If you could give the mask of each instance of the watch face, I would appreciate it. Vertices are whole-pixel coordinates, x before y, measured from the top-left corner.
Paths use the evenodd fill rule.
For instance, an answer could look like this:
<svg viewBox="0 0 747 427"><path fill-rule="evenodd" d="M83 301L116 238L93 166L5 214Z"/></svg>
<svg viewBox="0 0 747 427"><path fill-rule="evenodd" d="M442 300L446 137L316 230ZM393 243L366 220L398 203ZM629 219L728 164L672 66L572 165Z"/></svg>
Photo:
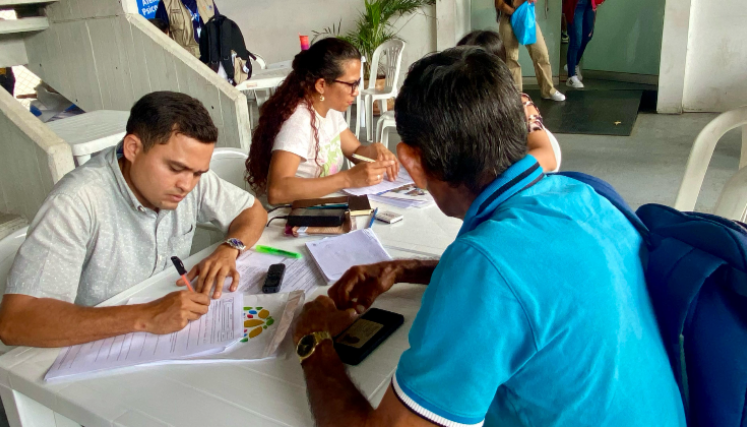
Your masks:
<svg viewBox="0 0 747 427"><path fill-rule="evenodd" d="M309 355L314 348L315 344L315 339L313 335L305 335L299 342L297 346L297 355L300 357L305 357Z"/></svg>
<svg viewBox="0 0 747 427"><path fill-rule="evenodd" d="M242 250L246 247L245 246L240 240L233 238L227 240L227 243L231 246L237 249Z"/></svg>

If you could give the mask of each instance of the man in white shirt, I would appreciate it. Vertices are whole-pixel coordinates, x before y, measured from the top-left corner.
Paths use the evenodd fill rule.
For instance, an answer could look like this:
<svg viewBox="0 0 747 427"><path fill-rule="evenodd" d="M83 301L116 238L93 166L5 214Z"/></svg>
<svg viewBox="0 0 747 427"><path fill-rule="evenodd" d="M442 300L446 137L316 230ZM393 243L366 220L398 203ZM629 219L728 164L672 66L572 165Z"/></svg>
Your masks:
<svg viewBox="0 0 747 427"><path fill-rule="evenodd" d="M233 277L231 292L237 289L239 278L235 262L239 254L258 240L266 222L267 213L251 194L219 178L209 167L218 132L204 106L198 101L186 95L172 92L154 92L143 97L133 106L123 141L116 147L101 153L63 178L50 193L31 224L27 239L20 248L9 276L5 296L0 307L0 338L5 344L44 347L62 347L138 331L164 334L179 330L208 311L211 296L219 298L226 277ZM97 308L93 307L169 267L172 255L186 258L189 254L196 224L210 222L227 232L229 239L187 274L190 280L199 277L194 292L186 290L174 292L149 304Z"/></svg>

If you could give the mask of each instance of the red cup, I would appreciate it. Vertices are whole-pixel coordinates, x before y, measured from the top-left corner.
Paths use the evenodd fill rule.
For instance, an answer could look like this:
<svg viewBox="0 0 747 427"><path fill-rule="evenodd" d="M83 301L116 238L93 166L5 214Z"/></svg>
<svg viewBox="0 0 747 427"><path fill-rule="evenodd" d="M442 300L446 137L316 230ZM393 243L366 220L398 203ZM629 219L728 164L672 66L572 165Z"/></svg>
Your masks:
<svg viewBox="0 0 747 427"><path fill-rule="evenodd" d="M300 35L299 33L299 37L301 46L301 50L308 50L310 46L309 41L309 37L306 35Z"/></svg>

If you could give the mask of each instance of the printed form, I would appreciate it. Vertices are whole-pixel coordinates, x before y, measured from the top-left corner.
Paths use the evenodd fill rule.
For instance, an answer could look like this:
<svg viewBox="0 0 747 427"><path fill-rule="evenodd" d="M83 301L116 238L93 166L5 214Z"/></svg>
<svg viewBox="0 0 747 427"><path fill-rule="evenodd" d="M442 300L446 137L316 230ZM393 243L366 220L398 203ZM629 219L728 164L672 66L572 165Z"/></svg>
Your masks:
<svg viewBox="0 0 747 427"><path fill-rule="evenodd" d="M45 377L47 381L75 375L171 359L178 359L200 355L220 353L243 336L243 293L224 293L220 299L211 301L208 313L197 320L189 322L184 329L170 334L160 335L143 332L137 332L79 345L63 348ZM133 298L128 302L132 304L147 302L153 298Z"/></svg>
<svg viewBox="0 0 747 427"><path fill-rule="evenodd" d="M317 268L307 257L302 259L294 259L251 251L246 251L237 261L236 265L240 275L240 284L238 291L247 294L262 294L261 289L270 266L279 263L285 264L286 269L281 287L279 292L284 293L299 290L303 291L307 296L319 286L323 286L327 283ZM230 277L226 282L227 287L232 281Z"/></svg>

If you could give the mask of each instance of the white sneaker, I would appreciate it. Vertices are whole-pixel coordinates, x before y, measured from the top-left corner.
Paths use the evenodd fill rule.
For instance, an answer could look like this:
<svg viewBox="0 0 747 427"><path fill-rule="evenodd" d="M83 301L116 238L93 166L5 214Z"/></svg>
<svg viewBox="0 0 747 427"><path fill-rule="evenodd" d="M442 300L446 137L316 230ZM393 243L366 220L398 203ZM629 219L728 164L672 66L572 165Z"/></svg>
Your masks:
<svg viewBox="0 0 747 427"><path fill-rule="evenodd" d="M566 100L566 99L565 95L556 90L555 91L550 97L543 97L543 99L549 99L558 102L562 102Z"/></svg>
<svg viewBox="0 0 747 427"><path fill-rule="evenodd" d="M577 89L583 89L584 85L577 76L573 76L566 81L567 86Z"/></svg>
<svg viewBox="0 0 747 427"><path fill-rule="evenodd" d="M579 81L583 81L583 75L582 77L580 66L576 66L575 72L576 70L576 76L577 76ZM565 66L564 64L564 69L566 72L567 74L568 70L567 63Z"/></svg>

